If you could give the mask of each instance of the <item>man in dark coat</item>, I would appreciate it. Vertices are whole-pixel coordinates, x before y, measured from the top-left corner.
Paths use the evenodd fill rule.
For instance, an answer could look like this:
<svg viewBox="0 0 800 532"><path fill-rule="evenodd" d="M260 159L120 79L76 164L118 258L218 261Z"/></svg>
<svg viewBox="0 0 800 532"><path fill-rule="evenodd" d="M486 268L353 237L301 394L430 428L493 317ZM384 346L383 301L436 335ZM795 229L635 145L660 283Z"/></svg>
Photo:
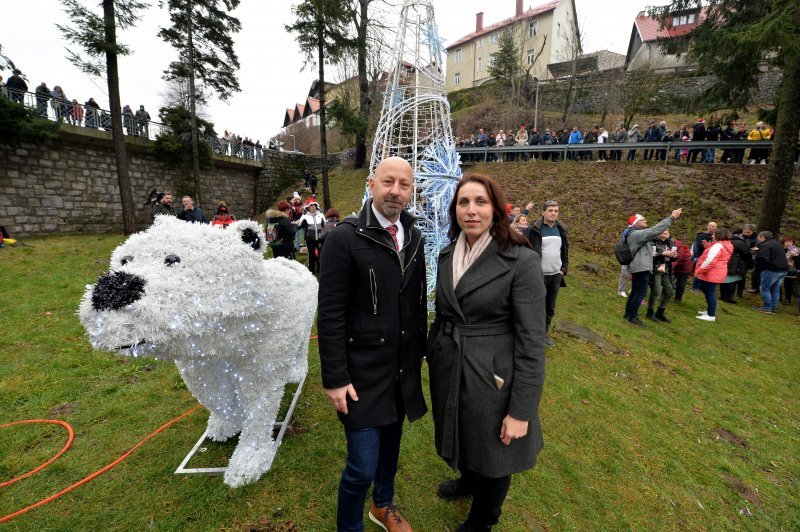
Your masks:
<svg viewBox="0 0 800 532"><path fill-rule="evenodd" d="M693 129L692 137L692 141L704 142L706 139L706 133L705 122L703 118L699 118ZM700 162L704 162L705 156L705 150L701 149L689 149L687 162L695 163L698 155L700 156Z"/></svg>
<svg viewBox="0 0 800 532"><path fill-rule="evenodd" d="M760 231L757 239L758 249L755 259L755 269L760 272L760 290L764 305L759 307L754 310L775 314L780 300L780 291L783 281L787 274L789 267L784 246L773 237L773 233L769 231Z"/></svg>
<svg viewBox="0 0 800 532"><path fill-rule="evenodd" d="M359 215L346 218L327 237L321 260L318 323L319 346L323 387L344 426L347 443L347 461L339 484L337 520L338 530L363 530L363 504L370 486L374 483L370 518L390 530L412 530L393 505L394 486L404 417L414 422L428 411L422 394L421 365L426 346L427 312L424 240L411 215L405 209L413 191L413 176L411 166L398 156L382 160L368 183L372 198L365 203Z"/></svg>
<svg viewBox="0 0 800 532"><path fill-rule="evenodd" d="M186 195L182 197L182 209L177 214L177 218L189 222L208 223L208 221L204 215L203 211L198 207L194 207L193 200L190 196Z"/></svg>
<svg viewBox="0 0 800 532"><path fill-rule="evenodd" d="M549 330L555 311L557 299L560 287L567 286L563 279L567 275L569 258L567 232L566 226L558 220L559 212L559 204L554 200L549 200L544 203L542 210L542 216L525 230L524 235L531 243L533 249L540 257L546 293L545 305L546 315L546 329ZM546 345L551 347L555 345L554 340L548 336L545 340Z"/></svg>
<svg viewBox="0 0 800 532"><path fill-rule="evenodd" d="M23 103L24 98L24 94L28 89L28 87L21 75L21 71L15 68L11 77L6 81L6 86L9 97L14 101L18 103Z"/></svg>
<svg viewBox="0 0 800 532"><path fill-rule="evenodd" d="M176 216L175 210L172 204L173 200L172 194L168 192L162 192L155 197L156 201L149 206L150 214L150 222L153 223L156 215L163 215Z"/></svg>

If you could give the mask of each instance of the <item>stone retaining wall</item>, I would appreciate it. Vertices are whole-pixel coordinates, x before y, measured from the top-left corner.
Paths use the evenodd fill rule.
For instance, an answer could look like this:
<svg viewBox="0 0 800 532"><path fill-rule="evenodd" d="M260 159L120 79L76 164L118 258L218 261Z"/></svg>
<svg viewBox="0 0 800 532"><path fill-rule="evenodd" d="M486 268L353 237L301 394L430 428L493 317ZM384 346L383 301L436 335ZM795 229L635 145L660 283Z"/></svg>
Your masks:
<svg viewBox="0 0 800 532"><path fill-rule="evenodd" d="M110 133L66 125L62 125L58 140L49 145L24 144L16 148L0 146L0 221L15 237L59 233L102 233L122 230L122 223L116 167ZM214 215L218 201L224 200L233 214L240 218L249 218L263 211L273 203L278 192L302 178L302 170L308 167L319 175L320 161L318 156L267 151L263 161L250 161L215 155L215 169L202 173L201 184L202 207L209 219ZM136 211L138 230L149 226L149 212L142 204L147 191L152 187L173 192L177 190L182 176L180 172L157 161L149 152L150 141L126 136L130 175ZM332 164L339 164L344 156L337 154L331 157ZM180 206L180 198L175 197L174 205Z"/></svg>

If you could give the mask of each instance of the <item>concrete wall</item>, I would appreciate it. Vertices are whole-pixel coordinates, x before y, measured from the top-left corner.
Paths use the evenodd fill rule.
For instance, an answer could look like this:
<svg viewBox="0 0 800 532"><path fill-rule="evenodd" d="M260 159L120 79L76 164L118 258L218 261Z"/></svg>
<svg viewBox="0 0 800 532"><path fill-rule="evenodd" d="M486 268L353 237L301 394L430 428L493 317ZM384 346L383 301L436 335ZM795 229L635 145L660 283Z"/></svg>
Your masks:
<svg viewBox="0 0 800 532"><path fill-rule="evenodd" d="M59 233L102 233L122 230L121 211L115 161L110 133L72 126L63 125L58 139L50 145L24 144L16 149L0 145L0 221L15 237ZM319 157L268 151L263 162L248 161L215 154L213 171L203 172L201 183L202 207L209 219L213 216L218 201L224 200L238 218L249 218L261 212L273 203L279 191L302 178L302 170L307 167L318 173L320 166ZM147 191L152 187L173 192L177 190L182 177L181 173L157 161L149 152L150 141L126 136L130 172L138 229L145 229L149 224L149 212L142 204ZM338 163L341 156L335 155L332 162ZM176 197L175 204L180 205L180 199Z"/></svg>

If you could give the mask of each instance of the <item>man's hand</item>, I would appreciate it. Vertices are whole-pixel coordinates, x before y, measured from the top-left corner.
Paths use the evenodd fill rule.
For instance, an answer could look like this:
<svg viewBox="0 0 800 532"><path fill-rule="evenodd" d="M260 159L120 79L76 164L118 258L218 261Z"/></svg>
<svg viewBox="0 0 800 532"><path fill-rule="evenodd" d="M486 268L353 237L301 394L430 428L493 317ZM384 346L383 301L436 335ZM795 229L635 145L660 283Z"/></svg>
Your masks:
<svg viewBox="0 0 800 532"><path fill-rule="evenodd" d="M533 202L529 202L524 209L530 212L533 208L534 207L534 203Z"/></svg>
<svg viewBox="0 0 800 532"><path fill-rule="evenodd" d="M358 397L352 384L349 384L343 387L331 389L324 389L326 395L337 411L346 415L348 414L347 401L346 399L349 394L351 400L358 401Z"/></svg>
<svg viewBox="0 0 800 532"><path fill-rule="evenodd" d="M677 219L681 216L682 212L682 208L679 208L672 211L671 215L673 219Z"/></svg>
<svg viewBox="0 0 800 532"><path fill-rule="evenodd" d="M528 421L521 421L514 418L507 414L503 421L500 434L500 438L503 443L508 446L512 440L518 439L523 437L527 434L528 428Z"/></svg>
<svg viewBox="0 0 800 532"><path fill-rule="evenodd" d="M566 276L566 274L564 270L560 270L560 273L562 277Z"/></svg>

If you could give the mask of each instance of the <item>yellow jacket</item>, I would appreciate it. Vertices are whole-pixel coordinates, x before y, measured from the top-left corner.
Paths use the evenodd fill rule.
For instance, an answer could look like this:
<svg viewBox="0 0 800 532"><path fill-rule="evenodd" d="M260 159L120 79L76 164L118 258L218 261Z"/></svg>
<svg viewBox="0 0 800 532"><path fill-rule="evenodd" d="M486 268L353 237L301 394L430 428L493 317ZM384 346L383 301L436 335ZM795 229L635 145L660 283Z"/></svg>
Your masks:
<svg viewBox="0 0 800 532"><path fill-rule="evenodd" d="M765 129L759 130L756 128L751 131L748 136L748 140L752 141L765 140L770 140L770 129Z"/></svg>

